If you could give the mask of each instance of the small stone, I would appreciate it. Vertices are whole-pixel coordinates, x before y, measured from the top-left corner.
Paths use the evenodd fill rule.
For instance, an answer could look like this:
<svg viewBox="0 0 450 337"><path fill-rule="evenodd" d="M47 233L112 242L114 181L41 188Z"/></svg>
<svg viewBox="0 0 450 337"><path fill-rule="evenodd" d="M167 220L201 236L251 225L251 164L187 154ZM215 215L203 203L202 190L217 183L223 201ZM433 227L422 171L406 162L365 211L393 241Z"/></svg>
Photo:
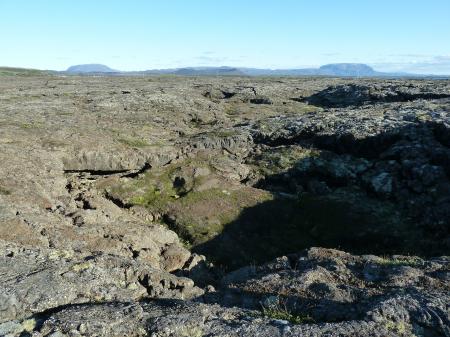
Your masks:
<svg viewBox="0 0 450 337"><path fill-rule="evenodd" d="M392 177L389 173L385 172L384 172L377 175L371 179L371 185L373 188L375 192L382 194L390 194L392 191L393 185L393 181Z"/></svg>
<svg viewBox="0 0 450 337"><path fill-rule="evenodd" d="M171 244L162 254L162 260L163 258L162 265L166 271L171 272L183 268L183 267L190 256L190 252L186 249L177 244Z"/></svg>
<svg viewBox="0 0 450 337"><path fill-rule="evenodd" d="M85 334L87 331L87 325L85 323L81 323L78 327L78 331L82 334Z"/></svg>
<svg viewBox="0 0 450 337"><path fill-rule="evenodd" d="M275 319L270 322L272 322L277 325L287 325L290 323L287 320Z"/></svg>

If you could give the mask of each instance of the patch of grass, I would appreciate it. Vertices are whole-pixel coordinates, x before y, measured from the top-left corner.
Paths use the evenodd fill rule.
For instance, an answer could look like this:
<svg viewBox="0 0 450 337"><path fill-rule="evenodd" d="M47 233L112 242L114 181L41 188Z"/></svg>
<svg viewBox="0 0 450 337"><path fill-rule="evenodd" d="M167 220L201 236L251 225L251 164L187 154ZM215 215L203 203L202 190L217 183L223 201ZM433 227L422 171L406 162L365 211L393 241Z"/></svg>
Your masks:
<svg viewBox="0 0 450 337"><path fill-rule="evenodd" d="M387 321L385 325L385 326L387 330L395 332L397 334L403 335L406 334L407 330L407 326L406 326L405 322L399 322Z"/></svg>
<svg viewBox="0 0 450 337"><path fill-rule="evenodd" d="M1 186L0 187L0 195L10 195L11 193L10 191L5 188Z"/></svg>
<svg viewBox="0 0 450 337"><path fill-rule="evenodd" d="M235 130L228 129L230 130L222 129L222 130L218 130L214 131L214 134L217 136L222 138L231 137L237 134Z"/></svg>
<svg viewBox="0 0 450 337"><path fill-rule="evenodd" d="M295 106L295 111L299 114L304 114L314 112L316 112L322 109L312 105L309 105L305 103L297 102Z"/></svg>
<svg viewBox="0 0 450 337"><path fill-rule="evenodd" d="M138 147L138 148L142 147L146 147L150 145L148 142L142 139L130 138L119 138L118 141L123 144L132 147Z"/></svg>
<svg viewBox="0 0 450 337"><path fill-rule="evenodd" d="M227 103L224 108L224 112L226 115L233 116L239 115L239 110L238 110L236 105L229 103Z"/></svg>
<svg viewBox="0 0 450 337"><path fill-rule="evenodd" d="M66 143L58 140L50 139L45 139L47 140L43 140L42 145L45 148L56 148L63 147L67 145Z"/></svg>
<svg viewBox="0 0 450 337"><path fill-rule="evenodd" d="M423 264L423 260L417 257L409 257L395 258L383 257L376 261L376 262L381 265L388 266L412 266L410 267L420 266Z"/></svg>
<svg viewBox="0 0 450 337"><path fill-rule="evenodd" d="M286 306L281 304L277 302L269 306L262 306L261 313L262 311L262 315L268 318L288 321L293 324L303 324L314 323L314 319L309 314L303 313L296 313L289 310Z"/></svg>
<svg viewBox="0 0 450 337"><path fill-rule="evenodd" d="M190 325L188 325L181 328L181 332L180 332L182 337L202 337L203 335L203 331L201 327Z"/></svg>
<svg viewBox="0 0 450 337"><path fill-rule="evenodd" d="M19 124L19 127L22 129L28 129L35 128L34 124L30 123L23 123Z"/></svg>

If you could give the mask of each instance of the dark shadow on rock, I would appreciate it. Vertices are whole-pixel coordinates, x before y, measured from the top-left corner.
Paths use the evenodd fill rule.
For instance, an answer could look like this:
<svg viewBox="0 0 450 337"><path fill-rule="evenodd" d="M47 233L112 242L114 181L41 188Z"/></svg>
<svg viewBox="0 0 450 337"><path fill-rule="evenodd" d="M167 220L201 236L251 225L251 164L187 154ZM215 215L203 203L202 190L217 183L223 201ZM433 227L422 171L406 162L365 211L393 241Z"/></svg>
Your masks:
<svg viewBox="0 0 450 337"><path fill-rule="evenodd" d="M346 321L359 320L363 319L369 309L380 300L383 296L368 296L361 300L356 300L352 302L339 301L330 299L325 297L319 298L304 297L300 295L291 295L285 296L270 291L264 292L252 292L239 289L222 288L221 292L205 295L203 300L207 303L217 303L224 307L237 307L252 310L261 310L264 308L269 308L271 304L264 304L272 299L278 301L274 305L276 309L288 312L293 315L298 316L310 317L314 323L333 323Z"/></svg>
<svg viewBox="0 0 450 337"><path fill-rule="evenodd" d="M194 247L194 252L203 254L218 264L232 269L253 263L260 263L313 246L341 249L355 254L400 254L426 256L448 254L450 249L449 231L450 213L450 184L449 177L450 149L447 145L450 130L442 124L430 123L421 123L395 130L366 139L349 138L344 142L341 136L330 136L315 143L315 147L333 152L331 158L326 156L301 160L284 172L266 177L256 186L273 192L274 199L243 210L239 217L225 226L224 231L209 241ZM359 171L352 167L352 160L357 160L365 157L368 166ZM310 160L325 163L306 170L300 168L310 165ZM336 166L332 161L341 158L343 162ZM332 170L350 171L343 174Z"/></svg>
<svg viewBox="0 0 450 337"><path fill-rule="evenodd" d="M336 201L321 197L309 196L299 200L278 198L244 210L238 219L227 225L222 233L211 240L194 248L195 252L206 255L218 264L227 266L232 269L251 263L262 263L275 257L293 253L308 247L315 246L330 248L336 248L357 253L375 253L379 254L396 253L408 253L404 250L406 238L399 234L392 232L390 227L379 223L379 220L356 205L342 201Z"/></svg>

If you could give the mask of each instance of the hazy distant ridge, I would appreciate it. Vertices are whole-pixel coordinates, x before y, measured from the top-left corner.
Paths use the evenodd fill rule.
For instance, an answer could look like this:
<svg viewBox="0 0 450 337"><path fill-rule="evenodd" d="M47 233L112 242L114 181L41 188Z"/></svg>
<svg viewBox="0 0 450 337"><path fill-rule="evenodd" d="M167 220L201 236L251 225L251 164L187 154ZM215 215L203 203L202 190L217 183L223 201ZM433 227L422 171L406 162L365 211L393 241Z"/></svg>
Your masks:
<svg viewBox="0 0 450 337"><path fill-rule="evenodd" d="M99 64L89 64L75 65L70 67L63 73L74 74L81 74L85 75L94 74L127 75L162 75L167 74L189 76L289 76L326 76L349 77L366 77L413 76L422 77L423 75L410 74L404 73L388 73L375 71L373 68L365 64L357 63L338 63L324 65L318 68L282 69L249 68L239 67L190 67L163 69L153 69L142 71L123 71L115 70L105 65Z"/></svg>

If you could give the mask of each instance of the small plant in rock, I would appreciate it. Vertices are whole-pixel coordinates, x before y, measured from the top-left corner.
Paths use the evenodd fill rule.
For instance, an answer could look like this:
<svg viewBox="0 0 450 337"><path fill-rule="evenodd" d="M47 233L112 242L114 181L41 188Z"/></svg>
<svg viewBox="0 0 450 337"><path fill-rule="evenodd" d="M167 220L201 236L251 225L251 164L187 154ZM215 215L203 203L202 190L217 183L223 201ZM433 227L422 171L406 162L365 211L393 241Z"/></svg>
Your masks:
<svg viewBox="0 0 450 337"><path fill-rule="evenodd" d="M197 326L187 325L188 326L184 326L181 330L181 336L186 337L199 337L203 336L203 329Z"/></svg>
<svg viewBox="0 0 450 337"><path fill-rule="evenodd" d="M187 239L181 238L180 236L180 242L184 248L189 249L187 250L191 250L193 245L192 246L192 242L191 242Z"/></svg>
<svg viewBox="0 0 450 337"><path fill-rule="evenodd" d="M387 330L395 332L395 333L400 335L404 335L406 334L408 329L406 324L404 323L406 322L396 322L388 320L385 325L385 326Z"/></svg>
<svg viewBox="0 0 450 337"><path fill-rule="evenodd" d="M293 324L302 324L313 323L314 319L309 314L305 313L300 313L292 311L288 308L285 302L280 301L278 297L273 296L268 299L261 304L262 308L262 315L268 318L287 321Z"/></svg>
<svg viewBox="0 0 450 337"><path fill-rule="evenodd" d="M137 147L137 148L149 146L149 143L146 141L141 139L129 138L120 138L117 140L121 143L130 147Z"/></svg>
<svg viewBox="0 0 450 337"><path fill-rule="evenodd" d="M408 266L413 267L420 266L423 264L423 260L419 258L415 257L405 257L399 258L381 257L377 262L378 264L388 266Z"/></svg>
<svg viewBox="0 0 450 337"><path fill-rule="evenodd" d="M313 318L310 315L302 313L300 314L293 313L286 309L284 308L278 307L276 308L263 308L262 311L264 316L270 318L282 320L285 320L293 324L305 324L314 322Z"/></svg>

